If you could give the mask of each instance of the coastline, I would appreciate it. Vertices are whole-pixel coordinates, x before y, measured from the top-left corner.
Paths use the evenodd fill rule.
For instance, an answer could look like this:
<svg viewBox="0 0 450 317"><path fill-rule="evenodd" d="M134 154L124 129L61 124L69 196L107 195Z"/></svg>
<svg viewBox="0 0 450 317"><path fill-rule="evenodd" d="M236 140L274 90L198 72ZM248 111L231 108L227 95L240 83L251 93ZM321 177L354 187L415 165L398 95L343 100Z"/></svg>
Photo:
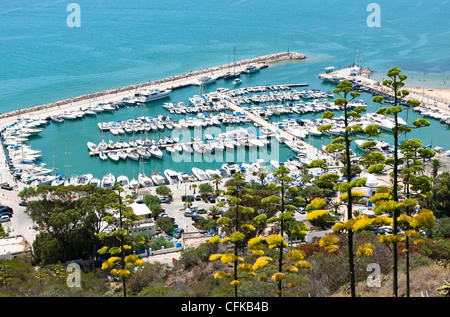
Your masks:
<svg viewBox="0 0 450 317"><path fill-rule="evenodd" d="M136 90L153 86L164 89L166 88L173 89L177 89L193 85L195 80L201 75L214 73L215 77L219 78L223 77L228 70L233 67L244 67L247 65L254 64L260 67L268 67L269 64L287 60L301 60L306 59L306 56L297 52L280 52L225 64L191 72L173 76L149 82L110 89L98 92L70 98L51 103L44 104L27 108L19 109L0 114L0 127L4 127L13 122L16 116L31 115L31 114L48 116L57 114L67 111L78 109L83 106L88 106L91 100L97 103L100 97L102 102L105 103L121 101L123 98L128 97Z"/></svg>

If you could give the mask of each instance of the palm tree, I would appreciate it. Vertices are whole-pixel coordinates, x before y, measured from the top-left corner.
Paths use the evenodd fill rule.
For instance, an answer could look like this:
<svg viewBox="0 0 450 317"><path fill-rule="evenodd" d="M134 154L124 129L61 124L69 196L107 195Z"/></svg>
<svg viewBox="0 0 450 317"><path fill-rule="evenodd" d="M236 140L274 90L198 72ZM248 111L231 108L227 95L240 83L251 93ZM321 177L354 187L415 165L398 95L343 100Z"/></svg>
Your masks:
<svg viewBox="0 0 450 317"><path fill-rule="evenodd" d="M195 191L197 187L197 185L195 184L192 185L193 191L194 196L196 192Z"/></svg>
<svg viewBox="0 0 450 317"><path fill-rule="evenodd" d="M252 174L254 175L252 176L256 176L260 179L261 185L264 185L264 180L268 174L267 175L267 171L263 168L259 168L258 171L254 171Z"/></svg>
<svg viewBox="0 0 450 317"><path fill-rule="evenodd" d="M439 169L443 166L441 160L437 159L433 159L431 162L432 173L432 177L435 178L437 177Z"/></svg>
<svg viewBox="0 0 450 317"><path fill-rule="evenodd" d="M212 181L216 186L216 191L218 191L218 186L222 183L222 179L220 175L216 174L214 174Z"/></svg>

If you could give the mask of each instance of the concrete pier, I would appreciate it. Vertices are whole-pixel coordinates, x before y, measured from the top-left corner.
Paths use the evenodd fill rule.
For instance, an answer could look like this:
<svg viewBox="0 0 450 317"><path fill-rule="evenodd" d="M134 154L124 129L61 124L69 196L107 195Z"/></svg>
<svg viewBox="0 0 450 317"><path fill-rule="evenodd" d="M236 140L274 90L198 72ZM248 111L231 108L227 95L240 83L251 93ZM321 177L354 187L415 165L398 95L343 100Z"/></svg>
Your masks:
<svg viewBox="0 0 450 317"><path fill-rule="evenodd" d="M367 68L359 68L355 66L351 66L343 69L335 70L331 67L326 68L326 72L319 75L319 78L323 80L338 83L342 80L347 80L352 81L356 84L382 95L387 96L393 96L393 90L381 84L383 83L369 77L374 72ZM405 100L415 99L421 101L421 106L432 107L445 112L450 115L450 111L449 104L441 101L431 100L424 99L420 94L410 91L410 93Z"/></svg>

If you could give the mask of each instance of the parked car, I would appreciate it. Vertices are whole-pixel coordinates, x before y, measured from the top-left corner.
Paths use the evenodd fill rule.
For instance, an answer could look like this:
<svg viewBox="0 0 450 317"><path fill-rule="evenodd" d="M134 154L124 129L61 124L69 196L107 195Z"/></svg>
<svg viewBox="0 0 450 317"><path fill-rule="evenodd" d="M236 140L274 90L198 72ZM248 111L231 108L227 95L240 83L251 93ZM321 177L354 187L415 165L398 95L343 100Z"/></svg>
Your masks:
<svg viewBox="0 0 450 317"><path fill-rule="evenodd" d="M222 202L226 202L226 198L222 197L218 197L217 200L217 202L220 202L218 203Z"/></svg>
<svg viewBox="0 0 450 317"><path fill-rule="evenodd" d="M210 203L215 203L216 201L215 197L214 196L210 196L207 198Z"/></svg>
<svg viewBox="0 0 450 317"><path fill-rule="evenodd" d="M8 211L9 212L13 213L13 209L10 207L2 205L0 205L0 212Z"/></svg>
<svg viewBox="0 0 450 317"><path fill-rule="evenodd" d="M2 223L7 222L11 220L9 216L5 215L1 215L3 216L0 216L0 223Z"/></svg>
<svg viewBox="0 0 450 317"><path fill-rule="evenodd" d="M297 212L299 212L301 214L305 214L306 213L306 209L303 207L299 207L297 208Z"/></svg>
<svg viewBox="0 0 450 317"><path fill-rule="evenodd" d="M171 234L172 236L176 238L180 238L182 233L184 233L184 230L182 229L176 228Z"/></svg>
<svg viewBox="0 0 450 317"><path fill-rule="evenodd" d="M200 201L201 199L201 195L197 193L198 194L194 194L193 196L196 201Z"/></svg>
<svg viewBox="0 0 450 317"><path fill-rule="evenodd" d="M192 217L192 211L188 208L186 208L184 212L184 216L187 217Z"/></svg>
<svg viewBox="0 0 450 317"><path fill-rule="evenodd" d="M161 199L160 197L160 202L163 203L171 203L171 200L169 198L163 197Z"/></svg>
<svg viewBox="0 0 450 317"><path fill-rule="evenodd" d="M19 201L19 206L26 206L30 203L27 201L21 201L20 203Z"/></svg>
<svg viewBox="0 0 450 317"><path fill-rule="evenodd" d="M197 214L196 214L192 216L192 219L195 223L205 218L203 218L203 217Z"/></svg>
<svg viewBox="0 0 450 317"><path fill-rule="evenodd" d="M1 211L0 214L0 216L6 215L10 217L12 217L13 213L9 211Z"/></svg>
<svg viewBox="0 0 450 317"><path fill-rule="evenodd" d="M13 186L12 188L8 183L2 183L1 186L2 189L11 190L13 190Z"/></svg>

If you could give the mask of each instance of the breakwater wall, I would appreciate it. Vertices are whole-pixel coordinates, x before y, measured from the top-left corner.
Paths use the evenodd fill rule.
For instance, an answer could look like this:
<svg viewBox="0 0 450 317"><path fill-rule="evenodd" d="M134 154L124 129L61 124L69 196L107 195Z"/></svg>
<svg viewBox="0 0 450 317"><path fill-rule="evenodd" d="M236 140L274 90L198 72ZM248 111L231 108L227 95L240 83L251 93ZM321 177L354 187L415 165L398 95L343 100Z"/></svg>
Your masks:
<svg viewBox="0 0 450 317"><path fill-rule="evenodd" d="M257 57L249 59L230 63L182 74L144 83L114 88L90 94L83 95L62 100L55 102L27 108L20 109L0 114L0 119L22 115L26 114L30 114L35 111L46 110L72 104L76 102L108 96L111 96L144 88L153 86L174 84L170 88L174 89L193 85L187 79L193 79L204 74L208 74L214 72L218 72L235 67L244 67L251 64L257 64L260 66L286 60L301 60L306 58L305 55L295 52L281 52Z"/></svg>

